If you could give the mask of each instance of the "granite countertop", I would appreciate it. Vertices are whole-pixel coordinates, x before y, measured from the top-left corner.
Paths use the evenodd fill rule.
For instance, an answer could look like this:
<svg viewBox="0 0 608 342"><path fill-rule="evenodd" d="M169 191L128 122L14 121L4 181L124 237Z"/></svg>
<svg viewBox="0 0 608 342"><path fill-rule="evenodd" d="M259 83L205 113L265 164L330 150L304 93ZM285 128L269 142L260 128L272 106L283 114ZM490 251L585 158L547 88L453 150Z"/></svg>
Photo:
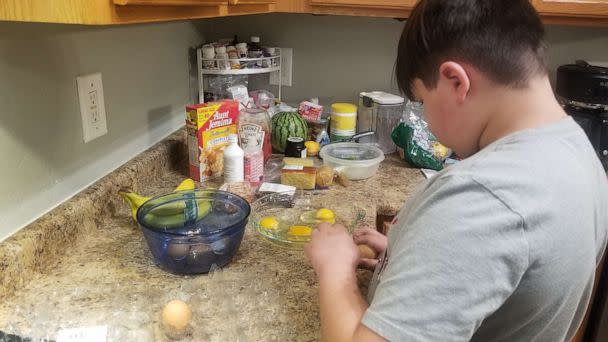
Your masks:
<svg viewBox="0 0 608 342"><path fill-rule="evenodd" d="M321 339L315 276L302 252L282 249L262 240L248 227L239 251L231 263L223 269L205 275L181 276L166 273L155 266L143 236L116 191L123 187L130 187L147 196L170 191L186 177L184 135L179 131L5 241L0 246L0 330L29 336L54 338L57 331L64 328L103 325L108 327L109 341L167 341L158 322L161 308L167 301L178 298L188 302L193 311L192 329L183 341L230 341L234 340L267 341L315 341ZM366 211L365 225L375 226L376 215L394 215L423 177L418 169L409 168L395 157L389 157L383 162L377 175L368 180L353 182L349 188L337 186L317 194L320 201L336 211L349 210L354 204ZM364 292L371 273L361 269L359 276L361 288Z"/></svg>

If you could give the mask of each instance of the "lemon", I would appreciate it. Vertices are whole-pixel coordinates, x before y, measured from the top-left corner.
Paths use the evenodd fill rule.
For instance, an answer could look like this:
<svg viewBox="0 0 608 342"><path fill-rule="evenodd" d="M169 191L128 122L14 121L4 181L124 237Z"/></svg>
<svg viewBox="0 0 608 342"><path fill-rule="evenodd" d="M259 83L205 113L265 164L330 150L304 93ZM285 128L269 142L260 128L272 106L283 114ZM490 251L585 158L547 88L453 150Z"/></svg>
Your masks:
<svg viewBox="0 0 608 342"><path fill-rule="evenodd" d="M310 236L312 232L312 228L311 228L307 226L303 226L295 225L296 226L291 226L288 232L288 235L295 237L306 237Z"/></svg>
<svg viewBox="0 0 608 342"><path fill-rule="evenodd" d="M264 217L259 221L259 225L263 228L269 230L275 230L279 227L279 223L276 217L268 216L269 217Z"/></svg>
<svg viewBox="0 0 608 342"><path fill-rule="evenodd" d="M316 219L317 219L322 222L332 223L331 224L335 223L335 216L333 211L329 209L326 208L322 208L316 211Z"/></svg>
<svg viewBox="0 0 608 342"><path fill-rule="evenodd" d="M432 144L432 151L436 158L442 160L446 159L450 151L447 147L438 142L436 142Z"/></svg>
<svg viewBox="0 0 608 342"><path fill-rule="evenodd" d="M306 140L305 145L307 152L307 156L312 157L317 156L317 155L319 152L320 148L320 144L315 141L307 141Z"/></svg>

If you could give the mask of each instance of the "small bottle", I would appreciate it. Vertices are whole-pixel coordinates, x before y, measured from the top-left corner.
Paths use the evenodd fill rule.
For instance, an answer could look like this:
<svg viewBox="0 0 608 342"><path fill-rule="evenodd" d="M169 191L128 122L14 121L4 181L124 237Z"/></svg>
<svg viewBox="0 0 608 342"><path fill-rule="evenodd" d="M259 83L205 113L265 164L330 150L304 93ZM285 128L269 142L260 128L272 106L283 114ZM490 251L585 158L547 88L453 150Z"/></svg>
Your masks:
<svg viewBox="0 0 608 342"><path fill-rule="evenodd" d="M247 58L248 56L248 47L246 43L238 43L236 44L235 45L236 49L237 49L239 59L240 58Z"/></svg>
<svg viewBox="0 0 608 342"><path fill-rule="evenodd" d="M260 37L256 36L252 36L251 38L251 42L249 46L248 51L249 58L260 58L264 57L264 54L262 48L260 44ZM252 63L252 67L262 68L262 61L256 61Z"/></svg>
<svg viewBox="0 0 608 342"><path fill-rule="evenodd" d="M307 158L307 151L304 143L304 139L300 137L289 137L287 140L287 144L285 150L285 157L302 158Z"/></svg>
<svg viewBox="0 0 608 342"><path fill-rule="evenodd" d="M215 48L218 69L223 70L228 70L230 69L230 65L228 59L228 55L226 51L226 47L224 46L219 46Z"/></svg>
<svg viewBox="0 0 608 342"><path fill-rule="evenodd" d="M227 53L231 69L240 69L241 67L236 47L232 46L228 46L227 48L226 46L226 53Z"/></svg>
<svg viewBox="0 0 608 342"><path fill-rule="evenodd" d="M274 58L272 58L276 56L276 49L273 47L266 47L268 48L264 48L264 57L271 58L263 61L263 67L266 68L271 67L278 66L278 59Z"/></svg>
<svg viewBox="0 0 608 342"><path fill-rule="evenodd" d="M238 142L238 136L235 134L230 134L228 139L230 144L225 148L223 156L224 166L224 183L243 182L244 180L244 151L239 147Z"/></svg>
<svg viewBox="0 0 608 342"><path fill-rule="evenodd" d="M205 45L203 45L202 50L203 64L203 68L208 69L214 69L215 67L215 60L214 62L215 54L215 49L213 45L209 44Z"/></svg>

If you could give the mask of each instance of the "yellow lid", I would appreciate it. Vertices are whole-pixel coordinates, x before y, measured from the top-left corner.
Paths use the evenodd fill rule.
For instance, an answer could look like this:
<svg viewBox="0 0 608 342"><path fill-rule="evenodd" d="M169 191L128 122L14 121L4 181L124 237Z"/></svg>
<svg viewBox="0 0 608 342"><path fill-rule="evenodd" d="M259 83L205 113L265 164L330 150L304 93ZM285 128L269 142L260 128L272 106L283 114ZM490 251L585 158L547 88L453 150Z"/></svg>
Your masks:
<svg viewBox="0 0 608 342"><path fill-rule="evenodd" d="M356 113L357 111L357 106L354 105L349 103L334 103L331 105L332 113Z"/></svg>

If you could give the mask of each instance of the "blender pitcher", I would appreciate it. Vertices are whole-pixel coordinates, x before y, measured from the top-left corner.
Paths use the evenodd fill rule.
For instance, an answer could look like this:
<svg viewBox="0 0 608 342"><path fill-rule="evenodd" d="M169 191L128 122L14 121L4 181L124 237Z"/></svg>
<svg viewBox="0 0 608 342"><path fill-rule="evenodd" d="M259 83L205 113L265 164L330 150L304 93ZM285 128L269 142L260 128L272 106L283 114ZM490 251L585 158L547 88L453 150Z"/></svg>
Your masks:
<svg viewBox="0 0 608 342"><path fill-rule="evenodd" d="M365 143L374 145L382 150L384 154L395 153L396 147L391 138L392 130L399 124L404 108L404 98L399 96L379 91L365 92L360 93L357 123L358 121L357 132L375 131L375 135L365 137L360 139L360 143Z"/></svg>

